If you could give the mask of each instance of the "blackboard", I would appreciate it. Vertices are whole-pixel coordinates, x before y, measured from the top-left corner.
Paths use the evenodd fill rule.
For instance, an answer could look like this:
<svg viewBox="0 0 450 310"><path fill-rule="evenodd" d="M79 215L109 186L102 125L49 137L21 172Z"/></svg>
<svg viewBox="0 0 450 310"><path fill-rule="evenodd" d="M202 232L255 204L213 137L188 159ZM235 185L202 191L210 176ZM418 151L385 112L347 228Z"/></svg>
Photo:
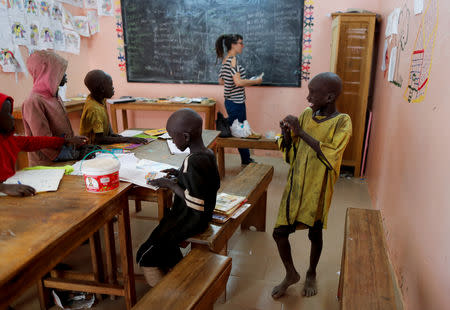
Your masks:
<svg viewBox="0 0 450 310"><path fill-rule="evenodd" d="M215 41L221 34L238 33L244 36L244 49L237 61L247 69L247 78L265 72L263 85L284 86L300 86L301 50L303 18L303 0L121 0L127 70L127 81L132 82L156 82L181 83L217 84L221 61L216 62Z"/></svg>

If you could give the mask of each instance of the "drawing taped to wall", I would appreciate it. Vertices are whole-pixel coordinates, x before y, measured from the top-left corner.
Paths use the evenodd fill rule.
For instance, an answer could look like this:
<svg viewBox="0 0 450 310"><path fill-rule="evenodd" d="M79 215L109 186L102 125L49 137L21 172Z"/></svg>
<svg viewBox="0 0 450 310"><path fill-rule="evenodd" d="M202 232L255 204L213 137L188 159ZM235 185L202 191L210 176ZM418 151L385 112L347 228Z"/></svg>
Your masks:
<svg viewBox="0 0 450 310"><path fill-rule="evenodd" d="M425 98L427 89L430 82L430 77L432 62L433 51L436 38L438 23L438 17L439 13L438 8L438 0L427 0L424 11L422 15L420 24L417 35L411 55L408 81L403 98L410 103L415 103L422 102Z"/></svg>

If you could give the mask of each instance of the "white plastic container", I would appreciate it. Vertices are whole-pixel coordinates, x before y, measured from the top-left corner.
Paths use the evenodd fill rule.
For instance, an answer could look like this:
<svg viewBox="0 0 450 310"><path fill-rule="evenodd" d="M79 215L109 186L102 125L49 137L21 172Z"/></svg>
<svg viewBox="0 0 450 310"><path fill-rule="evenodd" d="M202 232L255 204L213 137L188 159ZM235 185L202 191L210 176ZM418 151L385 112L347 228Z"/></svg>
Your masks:
<svg viewBox="0 0 450 310"><path fill-rule="evenodd" d="M82 164L81 170L83 175L87 191L96 193L105 192L115 189L119 186L119 175L120 163L117 159L109 157L102 156L89 160L85 160Z"/></svg>

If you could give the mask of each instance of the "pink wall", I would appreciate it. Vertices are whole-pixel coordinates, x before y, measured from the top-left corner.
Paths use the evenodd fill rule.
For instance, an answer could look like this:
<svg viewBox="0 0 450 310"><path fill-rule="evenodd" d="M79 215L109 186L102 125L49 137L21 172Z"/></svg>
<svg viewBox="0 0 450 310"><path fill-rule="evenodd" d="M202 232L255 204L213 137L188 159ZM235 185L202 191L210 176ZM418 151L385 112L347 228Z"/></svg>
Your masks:
<svg viewBox="0 0 450 310"><path fill-rule="evenodd" d="M400 54L399 72L403 77L404 81L401 89L387 82L379 68L382 60L381 50L378 56L378 64L375 88L373 123L368 159L368 168L367 173L370 193L373 200L374 208L382 210L390 256L396 270L403 293L406 309L446 309L450 303L449 289L450 285L450 243L448 239L450 232L450 217L448 181L448 174L450 170L450 129L448 117L450 113L449 99L448 62L450 43L448 31L450 27L450 1L439 1L439 22L428 88L425 100L420 103L407 103L403 97L407 81L410 57L422 15L413 16L413 0L409 0L405 3L412 13L408 40L405 50ZM404 1L393 1L381 0L381 13L384 17L381 32L384 33L386 18L393 8L403 6ZM380 46L385 42L383 37Z"/></svg>

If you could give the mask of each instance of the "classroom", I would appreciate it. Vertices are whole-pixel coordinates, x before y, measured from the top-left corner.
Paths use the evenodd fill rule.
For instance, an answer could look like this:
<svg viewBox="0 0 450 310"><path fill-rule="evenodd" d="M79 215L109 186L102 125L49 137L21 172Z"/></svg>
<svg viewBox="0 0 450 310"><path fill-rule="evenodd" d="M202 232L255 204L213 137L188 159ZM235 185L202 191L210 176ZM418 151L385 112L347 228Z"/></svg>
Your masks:
<svg viewBox="0 0 450 310"><path fill-rule="evenodd" d="M442 102L450 93L446 79L450 41L450 1L440 0L226 0L183 0L175 1L113 0L0 1L0 144L0 253L0 310L67 309L83 303L82 309L318 309L446 309L450 303L450 243L445 241L450 232L450 192L447 185L450 151L449 105ZM231 119L247 120L250 128L242 139L229 121L234 137L222 137L218 112ZM51 100L57 109L47 107L34 94L53 82ZM98 188L102 174L88 176L88 171L108 170L108 186ZM101 106L102 119L90 120L87 108ZM28 178L45 188L46 193L28 188ZM51 66L52 70L38 77L49 81L38 83L32 77ZM226 211L219 210L219 198L240 201L224 202ZM435 213L445 222L437 224ZM33 165L45 168L24 170Z"/></svg>

